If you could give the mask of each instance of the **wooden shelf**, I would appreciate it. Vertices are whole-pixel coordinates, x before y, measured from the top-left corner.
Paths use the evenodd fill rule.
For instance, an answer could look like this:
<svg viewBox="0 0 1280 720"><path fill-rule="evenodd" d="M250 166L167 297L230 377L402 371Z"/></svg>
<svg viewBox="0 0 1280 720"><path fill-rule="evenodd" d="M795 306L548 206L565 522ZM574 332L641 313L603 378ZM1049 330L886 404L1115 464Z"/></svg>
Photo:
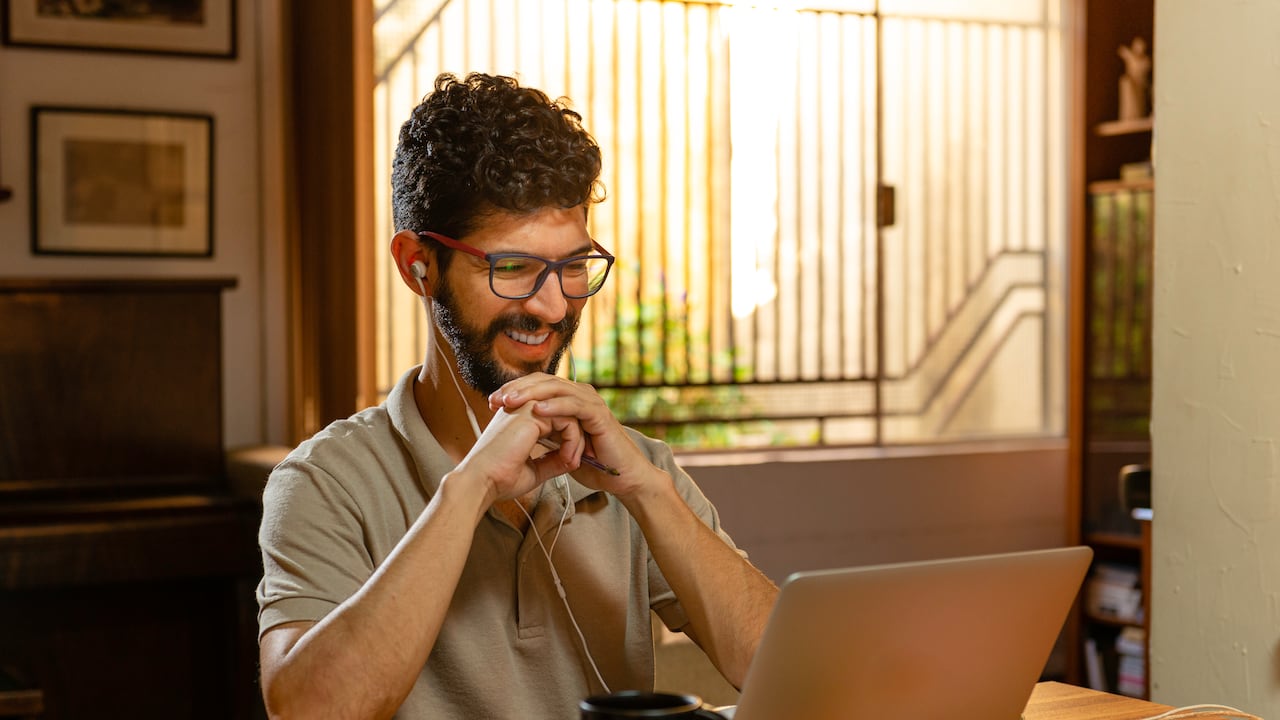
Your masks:
<svg viewBox="0 0 1280 720"><path fill-rule="evenodd" d="M1090 545L1139 550L1143 549L1143 541L1141 535L1113 532L1092 532L1085 535L1085 542Z"/></svg>
<svg viewBox="0 0 1280 720"><path fill-rule="evenodd" d="M1131 627L1137 627L1145 629L1145 622L1136 618L1132 619L1128 619L1099 615L1093 613L1085 612L1085 616L1090 622L1095 624L1118 628Z"/></svg>
<svg viewBox="0 0 1280 720"><path fill-rule="evenodd" d="M1100 123L1095 127L1095 133L1100 136L1107 137L1127 135L1153 131L1153 117L1148 117L1131 120L1119 120Z"/></svg>
<svg viewBox="0 0 1280 720"><path fill-rule="evenodd" d="M1139 180L1127 180L1116 179L1091 182L1088 186L1088 192L1092 194L1103 194L1121 191L1154 191L1154 178L1147 178Z"/></svg>
<svg viewBox="0 0 1280 720"><path fill-rule="evenodd" d="M37 717L44 712L44 695L41 689L31 687L23 680L19 680L17 673L6 667L0 667L0 717L18 716L23 717Z"/></svg>

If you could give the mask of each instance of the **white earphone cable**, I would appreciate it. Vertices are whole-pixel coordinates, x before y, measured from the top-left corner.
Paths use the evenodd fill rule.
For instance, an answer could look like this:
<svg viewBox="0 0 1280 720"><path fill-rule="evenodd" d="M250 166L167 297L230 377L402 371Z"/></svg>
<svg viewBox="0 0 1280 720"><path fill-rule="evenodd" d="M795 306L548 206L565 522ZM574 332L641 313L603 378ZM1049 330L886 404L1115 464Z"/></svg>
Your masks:
<svg viewBox="0 0 1280 720"><path fill-rule="evenodd" d="M516 502L530 523L530 528L547 560L556 590L564 605L571 623L579 638L588 661L599 682L606 693L611 692L591 654L585 636L576 620L567 599L567 594L559 577L551 557L551 553L543 543L541 536L534 524L531 516L521 503ZM568 508L567 504L552 541L552 549L553 549L567 515Z"/></svg>
<svg viewBox="0 0 1280 720"><path fill-rule="evenodd" d="M598 667L590 651L585 635L578 624L567 599L567 595L552 560L552 554L566 520L572 500L567 482L563 476L557 476L557 484L563 490L565 506L553 537L550 549L544 544L530 514L523 504L517 500L516 504L528 520L530 529L547 561L554 584L572 625L578 636L587 659L598 681L606 693L611 692ZM441 360L446 367L462 402L470 424L477 441L481 438L481 431L478 421L462 389L456 374L444 353L435 335L429 304L426 309L432 344ZM424 303L430 303L422 278L415 273L414 276L422 290ZM570 355L570 368L572 373L572 360Z"/></svg>
<svg viewBox="0 0 1280 720"><path fill-rule="evenodd" d="M1196 704L1173 709L1145 719L1146 720L1181 720L1186 718L1201 717L1229 718L1243 720L1262 720L1261 718L1230 706L1215 704Z"/></svg>

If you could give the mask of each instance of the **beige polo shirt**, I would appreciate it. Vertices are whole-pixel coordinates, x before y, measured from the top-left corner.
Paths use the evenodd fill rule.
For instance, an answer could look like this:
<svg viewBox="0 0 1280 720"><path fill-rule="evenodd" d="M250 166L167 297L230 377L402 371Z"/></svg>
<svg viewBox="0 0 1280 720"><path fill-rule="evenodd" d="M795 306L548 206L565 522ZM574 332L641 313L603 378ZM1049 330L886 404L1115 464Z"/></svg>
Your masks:
<svg viewBox="0 0 1280 720"><path fill-rule="evenodd" d="M420 370L413 368L398 382L383 404L334 423L298 447L272 473L266 487L260 538L265 574L257 589L260 634L282 622L319 620L358 590L406 533L454 465L427 428L416 407L411 387ZM576 718L579 699L602 691L566 609L555 590L548 563L533 534L523 534L492 508L478 524L472 547L439 636L427 662L397 718ZM649 613L653 608L669 628L678 630L688 621L648 550L643 534L617 499L566 478L572 503L558 538L555 531L567 504L556 482L542 485L532 524L551 554L571 608L597 666L611 690L653 688L654 662ZM669 472L689 506L731 546L713 506L675 462L667 445L631 431L633 437L655 464Z"/></svg>

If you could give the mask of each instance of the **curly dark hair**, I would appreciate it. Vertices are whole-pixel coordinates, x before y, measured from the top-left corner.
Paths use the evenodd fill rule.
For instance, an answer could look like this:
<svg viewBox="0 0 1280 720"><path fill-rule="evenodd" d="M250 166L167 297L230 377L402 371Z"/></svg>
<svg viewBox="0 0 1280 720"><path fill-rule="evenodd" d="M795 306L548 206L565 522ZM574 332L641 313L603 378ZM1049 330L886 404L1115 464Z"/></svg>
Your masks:
<svg viewBox="0 0 1280 720"><path fill-rule="evenodd" d="M396 230L433 231L460 239L475 228L478 218L495 211L523 214L550 207L569 208L603 200L603 189L599 182L601 155L598 145L582 127L580 115L567 107L565 99L553 101L537 89L521 87L515 78L472 73L461 79L447 72L436 78L433 91L424 98L401 128L391 176L393 213ZM447 265L448 251L439 245L441 270Z"/></svg>

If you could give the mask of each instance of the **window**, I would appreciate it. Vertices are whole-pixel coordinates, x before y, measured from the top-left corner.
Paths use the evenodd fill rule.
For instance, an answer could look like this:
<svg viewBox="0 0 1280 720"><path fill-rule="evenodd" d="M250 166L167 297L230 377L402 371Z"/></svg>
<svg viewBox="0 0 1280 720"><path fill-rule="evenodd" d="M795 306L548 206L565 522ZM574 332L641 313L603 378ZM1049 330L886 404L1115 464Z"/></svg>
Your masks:
<svg viewBox="0 0 1280 720"><path fill-rule="evenodd" d="M591 211L591 233L620 258L606 288L590 302L573 350L577 379L594 383L625 422L682 447L897 443L1061 433L1065 418L1063 75L1057 3L1046 0L879 0L768 7L669 0L380 0L375 7L379 237L391 236L386 182L398 128L440 71L510 73L552 95L568 95L603 149L608 200ZM426 335L419 306L406 300L388 262L378 262L378 382L385 389L424 355ZM894 188L894 223L880 225L881 185Z"/></svg>

